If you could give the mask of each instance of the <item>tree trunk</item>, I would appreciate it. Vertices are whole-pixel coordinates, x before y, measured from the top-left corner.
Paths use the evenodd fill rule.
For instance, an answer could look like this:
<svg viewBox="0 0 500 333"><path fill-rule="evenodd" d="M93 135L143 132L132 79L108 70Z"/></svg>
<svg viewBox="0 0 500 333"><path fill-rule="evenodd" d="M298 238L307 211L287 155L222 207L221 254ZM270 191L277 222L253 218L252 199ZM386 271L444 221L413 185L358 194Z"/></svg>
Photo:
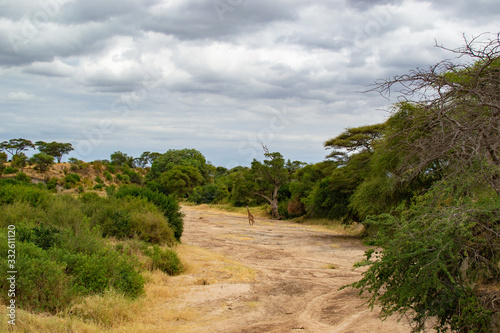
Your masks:
<svg viewBox="0 0 500 333"><path fill-rule="evenodd" d="M278 208L278 195L277 195L279 187L275 185L271 198L264 194L256 192L253 192L253 194L260 196L264 198L270 203L271 207L271 218L276 219L281 219L281 216L279 215Z"/></svg>

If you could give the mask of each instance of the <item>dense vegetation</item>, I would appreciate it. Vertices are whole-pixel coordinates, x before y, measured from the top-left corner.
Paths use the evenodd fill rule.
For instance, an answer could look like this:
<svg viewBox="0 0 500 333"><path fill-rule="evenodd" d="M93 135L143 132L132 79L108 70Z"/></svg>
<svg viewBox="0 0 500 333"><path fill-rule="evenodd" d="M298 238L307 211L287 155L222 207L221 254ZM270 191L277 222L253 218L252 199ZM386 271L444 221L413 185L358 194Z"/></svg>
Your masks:
<svg viewBox="0 0 500 333"><path fill-rule="evenodd" d="M229 170L211 165L200 152L193 149L170 150L163 154L146 151L137 159L120 152L113 153L108 161L83 162L73 158L61 177L47 176L55 156L58 160L72 148L67 144L38 142L34 145L26 139L5 140L0 147L7 153L0 153L0 169L6 177L15 176L18 180L0 182L0 226L5 233L8 224L15 224L20 240L20 264L26 273L20 283L26 294L21 296L23 307L34 310L55 311L66 306L77 295L96 293L112 288L134 297L141 295L143 282L134 258L106 243L107 236L120 240L134 239L141 242L143 253L153 259L152 267L176 274L179 264L175 254L160 247L180 240L183 232L182 216L176 200L187 200L197 203L223 203L238 206L266 205L272 218L290 218L302 216L336 220L346 224L360 221L367 229L367 241L379 250L369 250L360 266L367 266L362 279L351 285L367 296L370 305L381 304L384 316L395 314L412 318L416 332L422 330L430 323L439 331L486 332L491 331L491 319L499 313L500 291L500 156L500 42L498 36L485 43L467 42L464 48L452 51L471 60L467 63L441 62L427 70L418 70L377 83L374 89L386 94L399 84L405 101L394 105L390 117L383 123L351 128L325 142L325 148L332 150L325 161L313 164L287 160L278 152L271 152L263 145L263 161L254 160L249 167L239 166ZM45 186L28 185L29 178L22 172L28 163L34 165L45 178ZM51 194L59 189L80 193L79 198ZM28 159L23 152L36 146L41 152ZM101 197L89 192L106 190L107 197ZM40 289L51 290L54 294L36 294ZM50 270L50 278L41 275Z"/></svg>
<svg viewBox="0 0 500 333"><path fill-rule="evenodd" d="M17 307L30 311L56 313L65 309L85 295L102 294L110 290L135 298L144 292L144 280L141 274L142 269L160 269L169 274L178 274L182 268L176 254L164 245L172 245L177 241L165 215L180 218L177 203L166 197L157 198L155 203L151 203L147 198L118 191L119 195L103 198L94 193L85 193L78 198L68 195L54 195L42 184L37 185L12 179L1 179L0 184L0 232L6 240L8 230L15 230L16 270L22 272L16 279L16 297ZM149 264L130 254L124 247L136 247L144 256L150 258ZM0 251L7 259L8 242L1 242ZM9 280L1 279L0 286L1 290L9 290ZM0 264L4 272L9 271L8 262L4 259ZM9 301L8 293L1 293L0 298L6 305ZM111 236L118 243L115 247L108 241Z"/></svg>

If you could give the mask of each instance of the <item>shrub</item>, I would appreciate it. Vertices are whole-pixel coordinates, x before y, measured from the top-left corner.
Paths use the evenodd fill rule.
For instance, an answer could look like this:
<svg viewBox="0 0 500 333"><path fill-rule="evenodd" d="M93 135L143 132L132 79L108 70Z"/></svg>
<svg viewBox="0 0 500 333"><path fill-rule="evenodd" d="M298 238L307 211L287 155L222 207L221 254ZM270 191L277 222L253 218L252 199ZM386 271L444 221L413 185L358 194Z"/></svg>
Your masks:
<svg viewBox="0 0 500 333"><path fill-rule="evenodd" d="M107 169L110 173L115 174L116 172L116 166L109 164L107 165L106 166Z"/></svg>
<svg viewBox="0 0 500 333"><path fill-rule="evenodd" d="M162 249L156 245L152 247L145 250L144 253L152 259L153 263L152 269L159 269L169 275L177 275L181 273L183 269L182 265L178 257L176 252L168 248Z"/></svg>
<svg viewBox="0 0 500 333"><path fill-rule="evenodd" d="M16 244L16 270L23 273L16 275L16 306L28 311L37 312L46 312L55 313L69 305L72 298L72 294L69 287L70 279L65 273L65 265L52 260L48 254L34 244L18 241ZM9 290L10 281L5 278L0 280L0 288L5 291ZM1 253L2 257L7 258L7 242L0 242ZM9 271L7 260L2 260L0 263L1 270L5 272ZM10 300L7 298L8 292L0 293L0 298L6 305Z"/></svg>
<svg viewBox="0 0 500 333"><path fill-rule="evenodd" d="M20 182L26 183L30 183L32 179L23 172L19 172L16 176L15 179Z"/></svg>
<svg viewBox="0 0 500 333"><path fill-rule="evenodd" d="M48 190L53 190L57 188L58 180L56 177L52 177L46 184Z"/></svg>
<svg viewBox="0 0 500 333"><path fill-rule="evenodd" d="M500 271L498 264L500 257L500 239L498 238L500 214L498 210L499 200L497 194L488 194L487 190L481 188L482 194L473 199L465 198L453 199L446 194L433 191L415 199L415 203L407 210L402 206L395 216L386 214L371 218L368 222L378 227L378 232L373 244L383 248L382 252L367 251L365 261L357 266L369 266L361 280L350 285L361 291L370 291L369 305L379 303L382 307L382 313L384 317L397 313L402 315L410 311L416 331L423 329L427 320L436 318L435 327L439 332L451 331L462 332L487 332L492 313L495 309L488 300L491 295L483 296L481 290L484 286L497 284Z"/></svg>
<svg viewBox="0 0 500 333"><path fill-rule="evenodd" d="M18 172L19 171L15 168L11 166L7 166L3 171L4 174L13 174Z"/></svg>
<svg viewBox="0 0 500 333"><path fill-rule="evenodd" d="M16 201L21 201L28 202L32 206L37 206L39 205L48 198L50 194L46 190L30 184L24 184L20 182L12 179L9 185L7 182L0 183L0 204L10 204Z"/></svg>
<svg viewBox="0 0 500 333"><path fill-rule="evenodd" d="M61 244L60 231L56 228L52 226L40 225L36 226L32 228L28 228L21 225L21 226L17 228L17 236L20 242L29 242L34 244L40 248L46 250L50 248Z"/></svg>
<svg viewBox="0 0 500 333"><path fill-rule="evenodd" d="M104 170L104 177L105 177L107 181L111 182L113 179L113 177L111 173L110 172L106 170L105 172Z"/></svg>
<svg viewBox="0 0 500 333"><path fill-rule="evenodd" d="M189 199L197 204L206 204L216 202L222 200L225 194L223 190L217 185L212 183L213 184L208 184L201 187L196 187L190 196Z"/></svg>
<svg viewBox="0 0 500 333"><path fill-rule="evenodd" d="M94 180L96 183L101 184L103 183L103 180L98 176L96 176Z"/></svg>
<svg viewBox="0 0 500 333"><path fill-rule="evenodd" d="M116 193L116 198L122 198L127 196L144 198L156 205L163 213L168 220L169 225L174 232L175 237L178 241L182 235L183 229L183 215L180 211L178 203L173 195L167 196L161 193L152 191L148 188L140 187L133 185L121 186Z"/></svg>

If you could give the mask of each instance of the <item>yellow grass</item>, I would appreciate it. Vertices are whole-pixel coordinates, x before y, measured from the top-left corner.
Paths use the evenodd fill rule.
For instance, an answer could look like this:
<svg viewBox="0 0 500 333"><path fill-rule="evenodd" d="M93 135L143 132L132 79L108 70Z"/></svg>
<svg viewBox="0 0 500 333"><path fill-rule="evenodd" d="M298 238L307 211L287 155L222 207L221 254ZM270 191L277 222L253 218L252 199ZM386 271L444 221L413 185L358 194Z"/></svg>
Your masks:
<svg viewBox="0 0 500 333"><path fill-rule="evenodd" d="M175 277L171 277L158 270L143 273L147 282L145 286L145 295L136 300L132 300L114 292L108 292L103 295L95 295L82 298L67 310L56 315L44 314L33 314L17 309L16 325L13 327L7 323L6 316L0 322L0 332L33 332L50 333L69 332L81 333L116 332L124 333L151 332L192 332L195 327L199 327L213 319L196 308L186 303L183 296L191 290L200 286L221 283L249 282L254 280L256 275L255 271L221 255L199 247L180 244L176 247L176 251L181 259L185 268L184 274ZM7 313L5 306L1 306L2 313Z"/></svg>

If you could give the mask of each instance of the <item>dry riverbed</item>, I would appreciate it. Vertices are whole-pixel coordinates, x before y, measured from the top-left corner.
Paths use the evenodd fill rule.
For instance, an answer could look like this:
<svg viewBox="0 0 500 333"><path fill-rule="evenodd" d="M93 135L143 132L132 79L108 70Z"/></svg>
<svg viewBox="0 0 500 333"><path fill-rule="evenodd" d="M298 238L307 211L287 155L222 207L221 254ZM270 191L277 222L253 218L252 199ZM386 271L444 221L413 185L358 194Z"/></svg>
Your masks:
<svg viewBox="0 0 500 333"><path fill-rule="evenodd" d="M370 332L410 332L410 326L391 318L383 322L378 318L378 311L370 311L356 292L350 289L338 291L340 286L359 280L362 269L353 269L353 264L362 259L366 247L356 238L343 235L324 227L306 226L287 222L256 218L256 224L250 227L245 215L223 212L207 208L185 206L183 210L185 214L185 228L179 252L188 265L187 274L172 278L170 284L176 280L191 281L192 285L180 296L164 304L168 307L175 306L181 316L170 327L171 331L192 332L351 332L355 333Z"/></svg>

